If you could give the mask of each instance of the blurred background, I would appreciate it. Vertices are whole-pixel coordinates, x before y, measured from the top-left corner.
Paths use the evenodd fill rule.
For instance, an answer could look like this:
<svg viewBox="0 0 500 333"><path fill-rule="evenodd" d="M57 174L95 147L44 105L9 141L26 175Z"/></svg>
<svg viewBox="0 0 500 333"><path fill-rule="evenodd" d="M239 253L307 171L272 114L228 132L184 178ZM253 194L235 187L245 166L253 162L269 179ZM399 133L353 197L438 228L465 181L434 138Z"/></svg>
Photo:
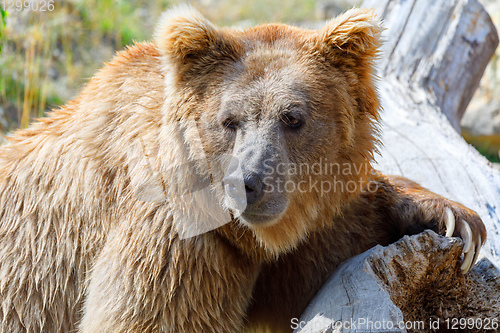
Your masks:
<svg viewBox="0 0 500 333"><path fill-rule="evenodd" d="M16 128L28 126L33 119L42 116L49 110L65 103L75 97L88 80L104 62L109 61L116 51L135 41L150 40L158 18L163 10L181 1L163 0L146 1L116 0L77 0L53 1L53 11L32 11L22 7L42 0L0 0L0 135L5 135ZM235 2L231 0L191 0L191 4L217 25L249 26L266 22L281 22L295 24L306 24L330 18L362 2L357 0L256 0ZM480 85L462 121L462 136L492 162L500 164L500 48L487 68ZM481 0L498 28L500 24L500 0Z"/></svg>

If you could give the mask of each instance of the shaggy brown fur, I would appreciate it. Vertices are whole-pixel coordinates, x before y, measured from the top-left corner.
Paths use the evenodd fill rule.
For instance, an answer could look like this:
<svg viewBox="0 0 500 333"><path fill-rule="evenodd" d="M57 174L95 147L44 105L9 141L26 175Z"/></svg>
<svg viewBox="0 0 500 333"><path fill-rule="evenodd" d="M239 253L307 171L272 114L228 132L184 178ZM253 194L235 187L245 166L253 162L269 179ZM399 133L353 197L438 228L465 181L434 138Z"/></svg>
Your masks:
<svg viewBox="0 0 500 333"><path fill-rule="evenodd" d="M240 332L245 328L290 332L290 319L298 316L324 280L340 262L369 248L427 228L444 233L448 206L457 220L456 236L466 235L476 251L486 236L480 217L466 208L436 195L402 178L382 176L371 169L379 107L374 81L372 63L377 52L381 27L370 11L353 10L331 21L317 32L280 25L265 25L245 30L218 29L192 9L180 7L164 14L153 43L140 43L121 52L94 77L76 99L25 130L16 131L0 152L0 332L152 332ZM248 207L237 215L218 184L225 177L216 171L228 154L238 157L243 168L256 167L252 173L244 169L245 186L262 175L264 157L271 159L274 165L312 165L320 161L343 166L330 172L271 175L272 185L285 180L306 186L319 182L357 183L351 190L270 191L260 200L250 200L253 190L247 185ZM187 193L202 180L208 178L222 207L236 217L222 227L188 238L180 237L191 215L197 228L211 218Z"/></svg>

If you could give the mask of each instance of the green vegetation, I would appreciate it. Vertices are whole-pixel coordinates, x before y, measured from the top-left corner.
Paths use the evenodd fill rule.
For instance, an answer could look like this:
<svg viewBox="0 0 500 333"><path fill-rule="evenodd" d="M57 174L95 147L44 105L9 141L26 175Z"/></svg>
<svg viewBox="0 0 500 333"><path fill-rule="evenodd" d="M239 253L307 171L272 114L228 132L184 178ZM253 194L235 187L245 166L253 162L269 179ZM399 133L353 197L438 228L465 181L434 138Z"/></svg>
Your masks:
<svg viewBox="0 0 500 333"><path fill-rule="evenodd" d="M158 14L165 8L172 4L170 1L134 1L98 0L77 0L74 10L78 12L82 22L83 28L91 33L93 43L111 42L112 45L118 49L133 42L133 40L144 40L150 38L153 26L151 24L155 22Z"/></svg>
<svg viewBox="0 0 500 333"><path fill-rule="evenodd" d="M484 145L475 145L474 148L476 148L480 154L487 158L490 162L495 163L500 163L500 159L499 157L498 150L496 153L492 151L491 151L490 147L486 144Z"/></svg>
<svg viewBox="0 0 500 333"><path fill-rule="evenodd" d="M6 23L7 12L1 7L0 8L0 14L2 21L1 23L0 21L0 27L5 27Z"/></svg>
<svg viewBox="0 0 500 333"><path fill-rule="evenodd" d="M467 132L468 131L463 130L462 135L466 141L477 149L479 153L486 157L490 162L496 163L500 163L500 139L497 135L483 136L474 136Z"/></svg>
<svg viewBox="0 0 500 333"><path fill-rule="evenodd" d="M7 12L1 7L0 8L0 15L1 19L0 24L0 54L2 51L2 43L1 43L3 35L3 30L5 29L6 23Z"/></svg>
<svg viewBox="0 0 500 333"><path fill-rule="evenodd" d="M9 24L5 25L5 11L1 11L3 24L0 33L4 34L0 42L4 51L0 56L0 128L4 131L19 127L26 127L34 117L43 116L46 111L55 107L75 96L85 82L85 78L91 77L102 63L110 59L116 50L135 40L142 40L151 35L156 17L148 18L149 13L160 13L163 7L168 5L168 1L156 1L153 6L146 1L139 3L130 1L96 0L87 1L78 0L56 3L52 12L18 11L9 13Z"/></svg>

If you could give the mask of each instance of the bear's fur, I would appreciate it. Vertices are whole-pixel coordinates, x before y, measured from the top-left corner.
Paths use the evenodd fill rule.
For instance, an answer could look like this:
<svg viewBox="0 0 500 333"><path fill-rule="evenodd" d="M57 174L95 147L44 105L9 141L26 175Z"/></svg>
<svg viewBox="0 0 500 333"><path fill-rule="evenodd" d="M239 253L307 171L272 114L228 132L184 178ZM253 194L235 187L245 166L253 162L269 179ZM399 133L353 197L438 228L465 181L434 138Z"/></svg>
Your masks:
<svg viewBox="0 0 500 333"><path fill-rule="evenodd" d="M0 332L202 332L233 333L248 329L290 332L290 319L299 316L312 296L340 262L377 244L388 244L404 235L430 228L465 238L470 259L475 257L486 235L480 217L463 206L436 195L403 178L385 176L374 171L370 166L377 143L378 102L372 65L380 43L381 25L369 10L352 10L328 23L316 32L273 23L244 30L219 29L189 7L178 7L164 13L152 43L139 43L121 52L95 76L77 98L27 129L16 131L0 149ZM310 166L327 162L339 167L325 172L276 173L280 166ZM245 198L228 192L236 182L227 170L230 156L238 160ZM198 190L205 181L221 210L212 213L213 205ZM283 182L304 186L284 191L268 189ZM310 185L327 183L342 186L326 192ZM220 213L229 218L214 226ZM450 213L456 221L456 229L450 226ZM238 206L242 198L245 208Z"/></svg>

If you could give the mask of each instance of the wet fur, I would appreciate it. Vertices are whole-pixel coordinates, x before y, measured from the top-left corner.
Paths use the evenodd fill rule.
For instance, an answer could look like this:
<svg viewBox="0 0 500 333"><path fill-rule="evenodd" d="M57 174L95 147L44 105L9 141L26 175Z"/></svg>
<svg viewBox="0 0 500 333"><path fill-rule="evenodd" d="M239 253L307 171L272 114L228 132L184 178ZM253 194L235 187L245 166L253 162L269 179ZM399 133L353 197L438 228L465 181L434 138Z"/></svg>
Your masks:
<svg viewBox="0 0 500 333"><path fill-rule="evenodd" d="M353 10L334 20L317 32L281 25L266 25L246 30L218 29L191 9L181 7L166 13L159 25L154 42L137 44L121 52L100 70L76 99L24 130L16 131L0 152L0 332L140 332L241 332L244 327L263 330L271 327L273 332L290 331L290 318L299 316L307 303L330 273L340 262L377 244L387 244L404 235L431 227L443 234L444 207L452 207L455 215L467 220L476 234L485 238L484 226L474 212L438 196L405 179L385 176L373 171L370 166L377 142L376 135L379 106L373 73L373 61L379 45L380 24L369 11ZM313 192L292 195L286 212L270 227L252 227L235 220L213 231L185 240L177 235L173 190L189 186L193 175L187 172L170 176L171 167L182 164L180 147L195 129L187 129L183 138L163 130L166 125L193 118L199 125L204 152L210 157L230 150L211 129L219 127L218 104L224 91L244 89L245 85L228 87L225 80L236 63L244 58L251 65L245 75L250 79L265 70L268 58L284 56L294 69L304 73L303 82L318 109L331 110L326 116L336 125L336 133L326 133L320 128L292 149L295 160L312 162L326 155L336 162L366 166L359 175L339 175L345 181L376 182L377 192L365 191L363 185L354 193L333 193L324 197ZM158 191L165 191L166 200L139 200L136 187L149 184L152 170L160 175Z"/></svg>

